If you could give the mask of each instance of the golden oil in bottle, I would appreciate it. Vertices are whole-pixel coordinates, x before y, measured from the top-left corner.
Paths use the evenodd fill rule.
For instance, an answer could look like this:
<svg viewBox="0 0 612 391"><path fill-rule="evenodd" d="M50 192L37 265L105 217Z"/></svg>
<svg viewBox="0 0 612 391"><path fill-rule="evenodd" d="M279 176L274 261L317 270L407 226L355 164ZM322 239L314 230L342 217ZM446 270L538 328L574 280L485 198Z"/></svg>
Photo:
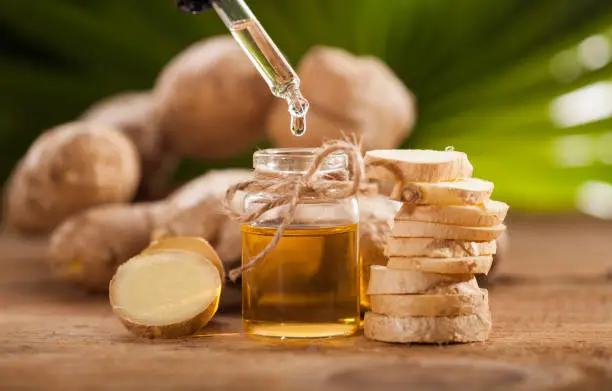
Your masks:
<svg viewBox="0 0 612 391"><path fill-rule="evenodd" d="M243 323L247 333L260 336L283 338L321 338L352 335L357 332L360 323L359 300L360 291L359 284L358 238L357 223L322 227L293 226L285 231L278 245L257 265L243 274ZM243 264L262 251L271 240L275 232L275 228L250 225L243 225L242 247Z"/></svg>

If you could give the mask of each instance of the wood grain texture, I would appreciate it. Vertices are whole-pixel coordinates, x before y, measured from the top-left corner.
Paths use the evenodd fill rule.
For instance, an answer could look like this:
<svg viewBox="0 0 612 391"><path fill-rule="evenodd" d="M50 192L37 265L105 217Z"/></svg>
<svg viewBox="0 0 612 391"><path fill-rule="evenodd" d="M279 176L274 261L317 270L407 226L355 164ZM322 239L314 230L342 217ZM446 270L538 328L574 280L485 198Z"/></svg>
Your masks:
<svg viewBox="0 0 612 391"><path fill-rule="evenodd" d="M612 225L584 219L514 218L510 221L511 246L509 255L500 266L497 283L489 288L493 320L492 336L487 343L442 346L398 345L369 341L361 336L327 341L297 343L254 339L242 335L239 314L231 311L217 316L200 336L178 341L147 341L133 338L113 316L106 298L88 295L75 288L53 281L44 264L44 241L24 241L8 235L0 236L0 390L287 390L455 390L564 390L612 390L612 279L605 274L612 266L610 247Z"/></svg>

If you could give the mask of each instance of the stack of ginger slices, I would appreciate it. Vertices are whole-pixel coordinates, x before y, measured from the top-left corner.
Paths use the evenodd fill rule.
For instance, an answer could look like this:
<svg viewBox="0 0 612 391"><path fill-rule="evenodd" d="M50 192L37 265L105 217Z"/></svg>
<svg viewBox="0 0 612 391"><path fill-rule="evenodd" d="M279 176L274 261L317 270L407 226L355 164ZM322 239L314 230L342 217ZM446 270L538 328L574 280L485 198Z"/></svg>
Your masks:
<svg viewBox="0 0 612 391"><path fill-rule="evenodd" d="M371 311L365 314L364 331L366 338L380 341L406 343L454 343L483 341L488 338L491 327L491 319L487 291L479 288L474 275L489 272L496 249L496 239L506 230L503 222L509 206L502 202L490 200L494 185L488 181L472 178L473 169L466 154L452 150L441 151L425 150L376 150L367 152L365 160L369 178L396 181L390 198L403 202L402 207L396 216L386 246L387 266L372 266L367 293L370 297Z"/></svg>

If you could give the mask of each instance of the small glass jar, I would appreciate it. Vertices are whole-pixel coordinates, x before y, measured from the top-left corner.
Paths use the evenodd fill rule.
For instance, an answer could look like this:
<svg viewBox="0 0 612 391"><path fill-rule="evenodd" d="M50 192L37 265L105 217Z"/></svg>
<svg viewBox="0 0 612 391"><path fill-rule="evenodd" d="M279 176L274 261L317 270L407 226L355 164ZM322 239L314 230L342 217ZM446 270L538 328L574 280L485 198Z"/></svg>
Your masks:
<svg viewBox="0 0 612 391"><path fill-rule="evenodd" d="M297 206L292 223L284 233L278 245L258 263L242 274L243 296L242 305L243 323L247 334L268 337L302 339L322 338L353 335L359 329L360 319L359 296L358 217L357 199L353 197L333 201L313 194L302 199ZM256 176L261 177L289 178L293 176L302 176L314 161L317 149L268 149L256 152L253 159ZM284 205L266 212L256 222L242 225L242 261L244 265L263 250L272 239L288 206ZM328 178L347 176L347 156L341 152L329 156L323 163L317 175ZM265 202L283 195L277 192L263 192L245 195L244 210L251 211L257 209Z"/></svg>

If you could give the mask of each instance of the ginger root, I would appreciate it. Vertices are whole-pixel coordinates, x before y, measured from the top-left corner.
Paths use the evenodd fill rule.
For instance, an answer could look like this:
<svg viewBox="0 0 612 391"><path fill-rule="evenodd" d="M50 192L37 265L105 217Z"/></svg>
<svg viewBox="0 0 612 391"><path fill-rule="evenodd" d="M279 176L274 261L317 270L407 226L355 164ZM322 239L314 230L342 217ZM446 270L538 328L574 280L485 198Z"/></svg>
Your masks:
<svg viewBox="0 0 612 391"><path fill-rule="evenodd" d="M133 198L140 180L140 166L137 152L131 141L120 132L110 127L93 123L75 122L56 127L44 133L32 144L24 158L19 162L10 179L6 195L7 209L7 220L11 226L24 233L40 233L50 231L71 215L97 205L129 201Z"/></svg>
<svg viewBox="0 0 612 391"><path fill-rule="evenodd" d="M103 205L80 213L66 220L52 233L49 244L49 262L52 272L60 279L76 283L85 287L91 292L106 292L111 278L119 265L140 252L149 244L151 232L156 211L162 204L154 203L143 203L134 205L124 204Z"/></svg>
<svg viewBox="0 0 612 391"><path fill-rule="evenodd" d="M345 135L355 135L362 140L364 150L395 148L408 136L415 122L416 114L414 98L399 78L379 59L372 57L357 57L341 49L322 47L315 47L308 52L299 64L298 71L301 81L300 89L310 103L306 133L300 137L294 137L289 130L290 117L287 111L287 104L282 101L275 102L268 118L267 127L269 136L278 147L319 147L324 140L341 138Z"/></svg>
<svg viewBox="0 0 612 391"><path fill-rule="evenodd" d="M396 237L388 237L386 251L386 256L418 257L443 258L453 258L469 256L495 255L496 251L496 241L466 241L447 239L437 239L425 237L412 237L408 238Z"/></svg>
<svg viewBox="0 0 612 391"><path fill-rule="evenodd" d="M417 221L456 225L489 227L502 224L508 212L509 206L503 202L491 200L488 200L479 205L420 205L404 204L395 219L399 221Z"/></svg>
<svg viewBox="0 0 612 391"><path fill-rule="evenodd" d="M110 280L117 267L146 248L152 239L181 236L196 236L208 241L215 247L223 247L222 258L224 262L230 262L240 258L240 226L228 223L229 219L222 211L222 197L228 187L250 176L250 170L230 169L210 172L190 182L169 196L166 200L150 203L104 206L83 212L65 221L52 234L49 247L51 266L57 276L80 284L91 291L106 291ZM237 232L228 233L225 229Z"/></svg>
<svg viewBox="0 0 612 391"><path fill-rule="evenodd" d="M420 271L429 273L450 274L487 274L491 268L493 257L492 255L485 255L483 256L476 256L452 258L438 258L416 257L389 256L387 264L388 268L395 269L415 271Z"/></svg>
<svg viewBox="0 0 612 391"><path fill-rule="evenodd" d="M177 164L177 159L164 150L162 136L159 128L155 123L153 113L153 98L151 92L127 92L104 99L89 107L81 116L81 121L96 123L109 126L121 131L133 142L140 156L142 171L142 179L139 190L138 199L157 199L165 195L170 178Z"/></svg>
<svg viewBox="0 0 612 391"><path fill-rule="evenodd" d="M391 236L405 238L424 238L447 239L466 241L491 241L497 239L506 229L504 223L489 227L474 227L416 221L395 220L391 233Z"/></svg>
<svg viewBox="0 0 612 391"><path fill-rule="evenodd" d="M199 330L210 321L218 309L223 281L223 268L217 255L209 244L201 238L173 238L167 241L157 242L140 254L132 258L120 266L110 283L109 297L114 312L128 330L141 337L154 338L177 338L192 334Z"/></svg>
<svg viewBox="0 0 612 391"><path fill-rule="evenodd" d="M371 277L368 283L367 290L368 295L398 295L429 294L459 294L473 291L479 289L477 281L472 274L443 274L397 269L392 269L385 266L377 266L371 267L370 274Z"/></svg>
<svg viewBox="0 0 612 391"><path fill-rule="evenodd" d="M176 57L160 74L154 90L156 121L170 150L181 157L207 158L224 158L233 157L247 150L264 136L264 124L269 107L275 98L255 68L233 38L224 36L210 39L194 44Z"/></svg>
<svg viewBox="0 0 612 391"><path fill-rule="evenodd" d="M428 182L453 181L470 178L473 172L473 167L465 153L452 150L443 151L431 150L395 150L372 150L367 152L364 159L367 169L367 174L369 178L377 180L395 180L400 179L404 182Z"/></svg>
<svg viewBox="0 0 612 391"><path fill-rule="evenodd" d="M471 315L486 312L488 309L488 291L483 289L480 289L457 294L431 294L427 293L415 295L374 295L370 296L372 311L378 314L394 317L442 317Z"/></svg>
<svg viewBox="0 0 612 391"><path fill-rule="evenodd" d="M368 339L386 342L399 343L451 343L482 342L488 339L492 325L488 306L475 315L470 315L447 317L395 317L378 314L371 312L366 313L364 319L364 336Z"/></svg>

